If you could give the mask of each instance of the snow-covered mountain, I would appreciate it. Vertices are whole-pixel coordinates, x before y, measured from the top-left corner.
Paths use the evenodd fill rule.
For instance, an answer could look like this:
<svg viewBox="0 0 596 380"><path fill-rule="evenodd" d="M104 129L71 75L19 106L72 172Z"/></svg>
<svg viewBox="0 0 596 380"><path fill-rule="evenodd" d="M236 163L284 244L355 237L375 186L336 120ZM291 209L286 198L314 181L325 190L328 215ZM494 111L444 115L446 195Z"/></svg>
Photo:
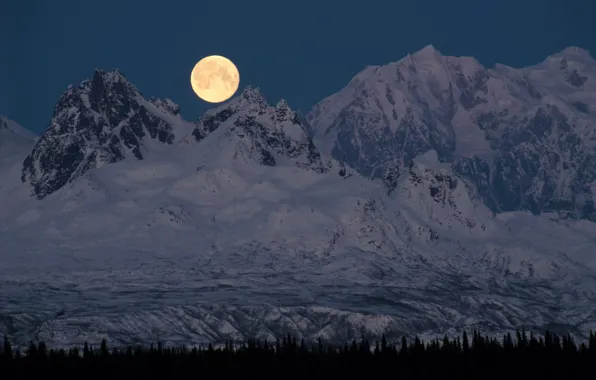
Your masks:
<svg viewBox="0 0 596 380"><path fill-rule="evenodd" d="M596 170L596 61L583 49L571 47L551 56L536 66L519 69L498 65L491 69L486 68L473 58L444 56L432 46L427 47L396 62L383 66L370 66L355 76L346 87L317 104L307 116L316 134L315 143L325 152L371 178L382 178L386 172L404 170L412 158L431 149L436 150L441 161L452 163L455 170L476 185L486 205L495 211L529 210L535 213L556 212L566 216L595 220Z"/></svg>
<svg viewBox="0 0 596 380"><path fill-rule="evenodd" d="M25 161L23 167L22 180L31 184L33 188L32 193L40 199L54 192L66 184L78 178L92 168L119 161L129 156L142 160L147 151L157 146L154 142L171 145L174 141L173 127L185 124L179 114L179 107L168 99L145 99L135 86L125 79L119 71L106 72L97 69L92 79L84 81L78 86L70 86L63 94L55 108L53 116L47 129Z"/></svg>
<svg viewBox="0 0 596 380"><path fill-rule="evenodd" d="M448 132L425 132L412 107L410 124L403 124L409 143L420 143L418 151L391 156L374 173L357 164L374 161L362 151L354 162L337 153L341 141L365 141L365 125L354 122L352 130L337 123L313 142L310 125L283 100L271 107L259 89L248 87L238 96L203 115L195 124L184 121L177 106L169 101L148 101L120 73L97 71L93 80L67 89L47 130L30 151L19 150L24 160L22 170L2 173L2 182L15 183L8 193L0 186L0 329L22 343L39 338L57 346L109 338L114 343L162 342L181 344L250 337L270 338L290 332L310 338L342 339L419 334L436 337L472 326L493 334L520 327L572 329L579 337L595 326L596 296L595 224L585 220L570 220L518 211L497 213L484 201L493 177L474 182L471 175L453 163L467 157L491 168L499 149L488 147L482 152L477 141L455 147L468 150L448 162L444 148L422 143L446 138ZM329 106L326 117L320 105L311 127L320 132L324 120L335 120L337 107ZM125 130L141 125L128 145ZM378 143L396 147L392 139L383 142L379 134ZM474 135L453 133L457 141ZM97 87L102 95L91 95Z"/></svg>
<svg viewBox="0 0 596 380"><path fill-rule="evenodd" d="M276 166L279 159L290 161L298 167L313 170L320 173L326 172L334 165L330 162L324 163L307 130L300 119L297 113L290 109L286 101L281 99L275 107L269 106L259 89L247 87L238 98L228 104L219 107L205 113L195 127L192 133L192 141L199 142L215 131L218 137L211 137L212 141L209 148L214 151L209 153L215 165L220 165L231 160L240 160L266 166ZM223 124L232 127L218 129Z"/></svg>

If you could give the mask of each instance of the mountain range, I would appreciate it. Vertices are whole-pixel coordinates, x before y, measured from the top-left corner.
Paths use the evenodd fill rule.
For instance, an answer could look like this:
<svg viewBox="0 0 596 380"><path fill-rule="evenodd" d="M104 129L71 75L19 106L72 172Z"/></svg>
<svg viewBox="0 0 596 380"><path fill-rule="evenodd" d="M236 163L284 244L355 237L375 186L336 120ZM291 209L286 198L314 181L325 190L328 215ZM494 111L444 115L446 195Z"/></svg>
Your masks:
<svg viewBox="0 0 596 380"><path fill-rule="evenodd" d="M6 118L0 118L0 310L0 332L25 345L29 339L41 339L54 346L95 342L105 337L117 344L160 341L179 344L275 337L289 332L310 339L338 341L361 337L439 336L473 328L489 333L502 333L520 327L569 331L581 338L596 324L596 238L596 61L584 50L572 46L534 66L520 69L499 65L487 69L473 58L444 56L431 45L389 65L367 67L338 92L324 99L304 116L283 100L271 106L258 88L246 87L240 95L206 112L196 123L184 120L179 107L169 99L147 98L118 71L95 70L93 77L67 89L60 98L46 131L38 137Z"/></svg>

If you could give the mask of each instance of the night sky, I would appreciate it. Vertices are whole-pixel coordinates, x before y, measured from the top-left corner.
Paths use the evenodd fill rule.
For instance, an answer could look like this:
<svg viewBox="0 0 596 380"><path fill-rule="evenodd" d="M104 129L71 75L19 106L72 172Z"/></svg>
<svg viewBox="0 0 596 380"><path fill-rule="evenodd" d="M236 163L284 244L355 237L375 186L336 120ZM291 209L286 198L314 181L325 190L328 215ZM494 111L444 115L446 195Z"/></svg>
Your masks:
<svg viewBox="0 0 596 380"><path fill-rule="evenodd" d="M0 113L37 132L46 128L57 100L67 86L91 77L95 68L118 69L147 96L168 97L180 105L185 119L194 120L209 106L194 95L189 84L189 76L193 66L203 55L218 54L226 56L237 64L241 77L240 89L250 84L261 88L271 104L283 97L295 108L306 111L315 103L346 85L353 76L367 65L386 64L432 44L445 55L472 55L490 67L496 62L518 67L534 64L569 45L586 48L596 57L596 0L477 0L473 1L417 0L303 0L299 1L241 0L216 1L200 0L113 0L93 1L71 0L0 0Z"/></svg>

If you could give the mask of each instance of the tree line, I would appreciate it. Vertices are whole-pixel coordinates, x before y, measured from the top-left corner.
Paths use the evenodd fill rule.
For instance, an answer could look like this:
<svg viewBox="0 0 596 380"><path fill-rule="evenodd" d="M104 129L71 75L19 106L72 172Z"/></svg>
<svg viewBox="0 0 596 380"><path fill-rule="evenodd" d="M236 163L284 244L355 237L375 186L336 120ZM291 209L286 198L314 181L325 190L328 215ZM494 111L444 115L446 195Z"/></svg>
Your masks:
<svg viewBox="0 0 596 380"><path fill-rule="evenodd" d="M388 343L385 338L373 344L364 339L340 346L326 345L320 340L312 345L289 335L275 342L249 340L237 346L228 341L223 348L214 348L211 344L204 348L166 347L160 344L145 347L109 348L105 339L98 348L85 344L82 348L50 349L42 342L32 343L22 352L12 348L9 339L5 337L0 353L0 378L5 379L61 375L97 376L113 378L173 378L183 376L197 379L232 376L247 379L320 379L350 378L425 379L596 379L596 335L590 333L588 342L576 343L570 335L559 336L548 331L540 337L522 330L514 334L506 334L500 339L483 335L474 331L470 336L464 332L460 337L424 342L417 338L409 341L404 337L399 343Z"/></svg>

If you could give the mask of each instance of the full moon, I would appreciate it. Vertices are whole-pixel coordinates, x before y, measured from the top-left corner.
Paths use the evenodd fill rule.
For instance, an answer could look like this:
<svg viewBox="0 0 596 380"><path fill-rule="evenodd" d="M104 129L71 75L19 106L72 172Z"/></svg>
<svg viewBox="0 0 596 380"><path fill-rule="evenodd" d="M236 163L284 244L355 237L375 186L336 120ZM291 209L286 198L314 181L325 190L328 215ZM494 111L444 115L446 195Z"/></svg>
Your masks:
<svg viewBox="0 0 596 380"><path fill-rule="evenodd" d="M239 72L235 65L228 59L222 56L217 55L213 55L201 59L194 67L191 73L191 85L195 93L203 100L212 103L219 103L225 101L234 95L239 86Z"/></svg>

